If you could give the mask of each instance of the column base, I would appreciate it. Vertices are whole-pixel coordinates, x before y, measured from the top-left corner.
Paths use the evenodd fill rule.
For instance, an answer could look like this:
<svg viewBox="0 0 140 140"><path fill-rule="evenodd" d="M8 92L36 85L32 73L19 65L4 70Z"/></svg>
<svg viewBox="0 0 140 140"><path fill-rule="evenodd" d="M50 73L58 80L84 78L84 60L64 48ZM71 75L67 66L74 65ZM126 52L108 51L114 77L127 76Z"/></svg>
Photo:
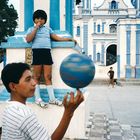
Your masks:
<svg viewBox="0 0 140 140"><path fill-rule="evenodd" d="M136 79L140 79L140 65L138 66L136 66L135 73L135 75Z"/></svg>
<svg viewBox="0 0 140 140"><path fill-rule="evenodd" d="M132 73L131 66L129 65L127 65L125 69L126 72L125 73L126 76L125 77L129 79L130 77L131 79L131 75Z"/></svg>

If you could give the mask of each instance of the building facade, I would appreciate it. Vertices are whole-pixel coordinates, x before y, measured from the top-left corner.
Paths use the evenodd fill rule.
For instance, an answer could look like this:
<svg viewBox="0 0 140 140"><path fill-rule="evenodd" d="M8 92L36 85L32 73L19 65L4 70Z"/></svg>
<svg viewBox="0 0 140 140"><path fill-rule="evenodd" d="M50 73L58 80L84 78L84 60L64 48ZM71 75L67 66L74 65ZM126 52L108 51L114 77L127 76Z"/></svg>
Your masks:
<svg viewBox="0 0 140 140"><path fill-rule="evenodd" d="M42 0L42 3L38 0L20 0L19 28L21 33L18 36L18 37L24 32L31 26L33 25L32 16L33 12L38 9L42 9L45 10L48 16L47 23L53 30L66 31L72 35L78 42L81 48L83 53L92 59L95 63L96 69L95 79L106 79L108 70L112 66L115 72L115 78L120 79L140 79L140 47L139 43L140 37L140 13L139 15L140 7L140 0L131 0L126 4L123 0L104 0L100 6L92 5L92 0L81 0L81 2L76 5L76 0ZM16 36L8 39L15 45L15 41L19 41ZM133 3L128 8L127 4L129 3ZM9 41L6 45L10 44Z"/></svg>
<svg viewBox="0 0 140 140"><path fill-rule="evenodd" d="M115 77L118 79L140 79L140 52L139 33L140 21L139 17L140 1L138 0L132 0L127 3L133 3L128 8L127 4L122 0L104 0L102 4L98 7L91 5L91 0L81 0L81 3L73 8L73 16L74 36L78 41L83 50L83 52L91 58L94 62L96 66L96 73L95 78L107 78L107 74L109 67L113 66L115 73Z"/></svg>

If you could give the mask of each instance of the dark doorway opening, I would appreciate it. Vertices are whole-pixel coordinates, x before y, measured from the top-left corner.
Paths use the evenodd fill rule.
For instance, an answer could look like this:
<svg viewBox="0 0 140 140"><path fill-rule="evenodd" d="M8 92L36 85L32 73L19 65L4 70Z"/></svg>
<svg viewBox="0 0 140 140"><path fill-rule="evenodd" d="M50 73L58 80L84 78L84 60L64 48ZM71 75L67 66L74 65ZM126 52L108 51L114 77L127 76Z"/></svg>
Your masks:
<svg viewBox="0 0 140 140"><path fill-rule="evenodd" d="M114 45L110 45L107 49L106 52L106 66L112 65L112 64L116 63L117 59L117 45L113 44Z"/></svg>

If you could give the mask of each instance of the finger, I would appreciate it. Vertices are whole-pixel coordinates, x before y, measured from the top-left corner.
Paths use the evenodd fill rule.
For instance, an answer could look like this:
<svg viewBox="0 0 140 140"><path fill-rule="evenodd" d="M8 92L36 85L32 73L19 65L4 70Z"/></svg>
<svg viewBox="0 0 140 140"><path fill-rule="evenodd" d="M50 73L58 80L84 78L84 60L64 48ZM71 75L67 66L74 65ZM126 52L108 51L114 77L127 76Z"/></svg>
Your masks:
<svg viewBox="0 0 140 140"><path fill-rule="evenodd" d="M84 101L84 97L82 92L80 91L81 90L77 91L77 96L76 100L78 104L78 105L82 102Z"/></svg>
<svg viewBox="0 0 140 140"><path fill-rule="evenodd" d="M74 100L74 92L70 92L70 102L73 102Z"/></svg>
<svg viewBox="0 0 140 140"><path fill-rule="evenodd" d="M81 95L80 99L80 103L84 101L84 97L82 93Z"/></svg>
<svg viewBox="0 0 140 140"><path fill-rule="evenodd" d="M68 95L67 93L64 97L63 101L64 107L67 103L67 101Z"/></svg>
<svg viewBox="0 0 140 140"><path fill-rule="evenodd" d="M78 88L77 93L75 100L76 98L77 102L79 100L81 95L83 94L81 92Z"/></svg>

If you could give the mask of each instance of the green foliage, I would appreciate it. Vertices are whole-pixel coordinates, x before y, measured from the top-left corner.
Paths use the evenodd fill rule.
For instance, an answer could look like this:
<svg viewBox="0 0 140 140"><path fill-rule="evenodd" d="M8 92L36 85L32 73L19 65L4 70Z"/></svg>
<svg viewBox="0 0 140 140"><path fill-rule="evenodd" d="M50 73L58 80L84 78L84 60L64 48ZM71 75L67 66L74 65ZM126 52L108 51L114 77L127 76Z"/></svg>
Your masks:
<svg viewBox="0 0 140 140"><path fill-rule="evenodd" d="M16 20L18 19L18 15L16 10L15 10L13 5L11 4L12 5L8 5L8 1L10 0L0 0L0 44L2 41L6 41L6 39L9 35L10 36L14 35L16 27L17 27L17 22Z"/></svg>

